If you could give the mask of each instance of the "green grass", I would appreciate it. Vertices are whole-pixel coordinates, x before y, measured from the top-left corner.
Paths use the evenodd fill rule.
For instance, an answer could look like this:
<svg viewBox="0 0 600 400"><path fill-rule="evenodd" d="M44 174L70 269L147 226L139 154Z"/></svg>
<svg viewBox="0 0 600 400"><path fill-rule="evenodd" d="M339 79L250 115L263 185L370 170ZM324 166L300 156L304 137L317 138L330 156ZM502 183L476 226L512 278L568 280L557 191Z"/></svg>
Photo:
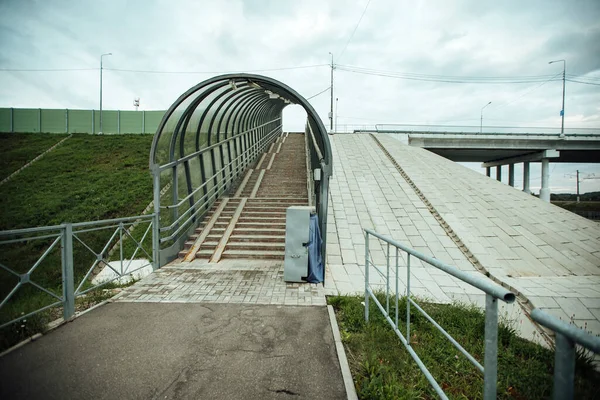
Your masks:
<svg viewBox="0 0 600 400"><path fill-rule="evenodd" d="M364 399L395 399L438 398L432 388L376 306L371 302L369 323L364 323L363 297L330 297L329 302L335 309L343 341L359 398ZM531 399L550 398L552 390L553 351L518 337L510 326L501 323L499 330L498 385L498 399ZM437 331L434 326L413 308L411 315L411 345L448 396L455 399L483 398L483 375ZM484 314L477 307L457 304L447 305L419 302L422 307L483 365L484 346ZM597 384L600 374L596 372L588 358L579 356L577 364L575 398L591 399L600 397L600 388ZM399 306L401 320L405 314L406 300L401 298ZM400 323L400 332L406 332L405 324ZM381 302L385 305L385 296L379 296Z"/></svg>
<svg viewBox="0 0 600 400"><path fill-rule="evenodd" d="M63 317L63 312L62 307L58 306L48 309L4 328L0 329L0 351L7 349L15 344L36 334L45 331L49 323ZM90 291L83 296L77 298L75 302L75 308L76 312L80 312L90 308L114 296L116 293L115 289L126 287L136 282L133 280L124 284L119 284L112 282ZM47 304L47 299L38 293L33 293L28 297L21 301L27 301L29 305L42 306Z"/></svg>
<svg viewBox="0 0 600 400"><path fill-rule="evenodd" d="M23 228L60 224L64 222L80 222L139 215L152 199L152 180L148 167L148 160L152 135L121 135L99 136L76 134L62 145L23 171L13 179L0 187L0 230ZM20 274L27 272L50 245L51 240L45 239L0 246L0 262ZM0 323L11 320L55 301L51 296L30 285L23 285L0 311ZM31 280L54 293L60 296L62 278L60 244L48 256L31 275ZM75 281L77 286L95 259L95 255L74 239L73 249ZM99 254L115 229L108 229L78 234L79 238ZM42 315L27 319L26 329L0 338L2 344L10 344L44 325L46 316ZM15 153L23 152L18 142L24 140L18 136L25 136L33 142L47 135L41 134L14 135L15 144L0 149L0 159L16 159ZM0 299L4 299L19 279L0 268ZM125 257L130 256L134 248L130 240L125 242ZM134 236L139 239L148 224L144 224L135 229ZM151 255L151 234L144 243L147 250ZM144 253L138 253L137 257L144 257Z"/></svg>
<svg viewBox="0 0 600 400"><path fill-rule="evenodd" d="M29 162L55 144L66 137L66 135L56 134L22 134L0 133L0 180L5 178Z"/></svg>
<svg viewBox="0 0 600 400"><path fill-rule="evenodd" d="M600 201L580 201L579 203L575 201L552 201L552 205L553 204L573 212L582 211L600 211Z"/></svg>
<svg viewBox="0 0 600 400"><path fill-rule="evenodd" d="M74 136L45 157L24 170L14 179L3 185L0 200L0 230L59 224L63 222L75 222L113 218L121 216L135 215L141 212L152 199L152 181L148 166L149 153L152 137L148 135L127 135L95 136L82 134ZM4 148L1 157L6 157Z"/></svg>

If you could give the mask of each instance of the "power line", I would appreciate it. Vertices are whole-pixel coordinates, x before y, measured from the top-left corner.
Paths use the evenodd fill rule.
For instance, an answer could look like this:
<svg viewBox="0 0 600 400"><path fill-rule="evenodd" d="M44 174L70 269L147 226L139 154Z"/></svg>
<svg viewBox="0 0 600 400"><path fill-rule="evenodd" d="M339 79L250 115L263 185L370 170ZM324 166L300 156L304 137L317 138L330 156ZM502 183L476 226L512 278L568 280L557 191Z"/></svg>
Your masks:
<svg viewBox="0 0 600 400"><path fill-rule="evenodd" d="M500 108L504 107L511 104L515 102L519 99L544 85L549 82L555 80L558 76L562 75L562 72L560 72L555 75L550 78L551 79L546 80L524 92L519 96L510 101L503 103L496 107L491 107L491 112L496 111Z"/></svg>
<svg viewBox="0 0 600 400"><path fill-rule="evenodd" d="M245 70L216 71L178 71L156 70L136 70L130 69L108 68L103 68L106 70L121 72L146 73L157 74L219 74L247 72L265 72L287 70L302 69L313 68L317 67L328 66L328 64L317 64L313 65L297 66L263 69Z"/></svg>
<svg viewBox="0 0 600 400"><path fill-rule="evenodd" d="M366 68L343 66L345 65L337 65L337 69L344 71L361 74L388 77L398 79L435 82L444 83L461 83L484 84L515 84L538 83L549 79L547 75L532 77L467 77L445 76L440 76L419 74L399 73L365 69Z"/></svg>
<svg viewBox="0 0 600 400"><path fill-rule="evenodd" d="M103 67L104 70L119 72L146 73L159 74L222 74L240 72L264 72L288 70L314 68L324 66L328 66L328 64L314 64L316 65L295 66L274 68L247 70L217 71L179 71L157 70L137 70L133 69L111 68ZM9 68L0 68L0 71L5 72L59 72L82 71L98 71L100 68L68 68L46 69L31 69Z"/></svg>
<svg viewBox="0 0 600 400"><path fill-rule="evenodd" d="M7 72L57 72L80 71L96 71L100 69L98 68L72 68L50 69L22 69L4 68L0 68L0 71Z"/></svg>
<svg viewBox="0 0 600 400"><path fill-rule="evenodd" d="M583 84L592 85L600 86L600 83L586 82L578 80L570 79L567 78L566 81L570 82Z"/></svg>
<svg viewBox="0 0 600 400"><path fill-rule="evenodd" d="M471 80L521 80L544 79L555 76L551 74L540 75L518 76L468 76L446 75L427 74L403 72L380 70L357 66L338 64L337 66L341 68L345 68L370 72L384 73L396 76L422 77L425 78L448 79Z"/></svg>
<svg viewBox="0 0 600 400"><path fill-rule="evenodd" d="M348 39L338 58L338 62L341 59L348 45L352 39L354 35L364 16L367 9L370 4L371 0L369 0L366 5L354 29L352 33Z"/></svg>
<svg viewBox="0 0 600 400"><path fill-rule="evenodd" d="M566 77L571 78L582 80L595 81L600 81L600 76L596 77L592 76L581 75L573 74L566 73Z"/></svg>
<svg viewBox="0 0 600 400"><path fill-rule="evenodd" d="M320 92L314 95L307 98L305 99L308 100L309 100L320 95L321 94L322 94L328 91L331 87L327 87L327 88Z"/></svg>

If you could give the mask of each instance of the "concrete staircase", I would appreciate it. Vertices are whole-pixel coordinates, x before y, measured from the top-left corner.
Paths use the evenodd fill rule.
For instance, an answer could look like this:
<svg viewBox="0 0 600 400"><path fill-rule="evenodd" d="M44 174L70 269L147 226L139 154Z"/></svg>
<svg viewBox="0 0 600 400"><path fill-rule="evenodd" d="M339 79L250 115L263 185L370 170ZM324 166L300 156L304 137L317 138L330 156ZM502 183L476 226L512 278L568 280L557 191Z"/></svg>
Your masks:
<svg viewBox="0 0 600 400"><path fill-rule="evenodd" d="M186 243L184 249L178 254L185 262L199 259L215 263L223 259L284 259L285 241L285 225L286 209L290 206L308 204L305 139L303 134L291 134L285 133L277 139L259 159L254 167L249 169L231 197L224 197L216 202L199 227Z"/></svg>

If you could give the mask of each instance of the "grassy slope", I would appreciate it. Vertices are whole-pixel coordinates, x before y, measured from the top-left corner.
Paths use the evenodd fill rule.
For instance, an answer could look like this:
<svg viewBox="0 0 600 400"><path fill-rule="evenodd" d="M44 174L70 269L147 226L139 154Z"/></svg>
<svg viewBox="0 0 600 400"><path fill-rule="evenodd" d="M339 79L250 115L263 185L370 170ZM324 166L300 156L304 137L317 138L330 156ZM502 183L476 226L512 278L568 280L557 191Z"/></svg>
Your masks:
<svg viewBox="0 0 600 400"><path fill-rule="evenodd" d="M438 398L398 338L372 301L369 325L364 322L364 307L361 303L363 297L331 297L329 302L334 306L359 398L368 399L393 399ZM534 399L551 397L552 388L553 352L516 336L512 328L502 325L499 330L498 399ZM461 354L421 315L413 308L411 316L411 345L450 398L482 398L483 377L467 359ZM421 306L483 365L484 314L478 308L465 306L430 304L420 302ZM600 394L600 387L596 383L600 377L588 364L579 359L576 374L576 398L597 398ZM403 299L399 305L400 319L405 318L406 303ZM405 324L400 324L400 332L406 332ZM380 301L385 304L383 295Z"/></svg>
<svg viewBox="0 0 600 400"><path fill-rule="evenodd" d="M0 133L0 180L4 179L27 163L67 136L66 135L52 134L20 134Z"/></svg>
<svg viewBox="0 0 600 400"><path fill-rule="evenodd" d="M111 218L139 214L152 199L152 181L148 168L148 158L152 137L148 135L93 136L92 135L76 135L42 159L21 172L15 179L2 186L0 200L0 230ZM12 152L5 153L2 149L2 157Z"/></svg>
<svg viewBox="0 0 600 400"><path fill-rule="evenodd" d="M0 188L0 230L59 224L63 222L79 222L139 215L152 199L152 181L148 168L148 158L152 136L146 135L91 136L75 135L61 146L25 170ZM46 239L16 245L1 245L0 262L21 274L27 271L51 243ZM55 299L29 285L24 285L0 311L0 323L52 303ZM57 295L61 294L61 276L60 245L36 268L31 275L31 279ZM27 324L10 327L0 331L0 347L6 347L22 338L41 330L50 316L45 313L37 317L28 319ZM96 257L78 242L74 240L74 253L76 286ZM77 235L98 253L108 240L113 231L104 230ZM18 281L14 275L0 269L0 299L4 298ZM2 149L1 156L11 158L13 152L7 147ZM37 134L26 135L36 138Z"/></svg>

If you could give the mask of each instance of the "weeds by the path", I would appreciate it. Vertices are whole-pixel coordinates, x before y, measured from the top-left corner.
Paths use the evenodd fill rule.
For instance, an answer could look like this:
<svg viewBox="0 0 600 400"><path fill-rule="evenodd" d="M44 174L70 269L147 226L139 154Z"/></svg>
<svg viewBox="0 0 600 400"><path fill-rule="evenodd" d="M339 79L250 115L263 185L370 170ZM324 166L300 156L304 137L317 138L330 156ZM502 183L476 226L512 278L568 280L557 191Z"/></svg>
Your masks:
<svg viewBox="0 0 600 400"><path fill-rule="evenodd" d="M371 301L370 323L364 323L363 297L330 297L329 302L334 307L359 398L364 399L396 399L437 398L433 390L388 323ZM554 352L519 337L511 327L501 324L499 334L498 399L538 399L551 397L554 360ZM449 397L457 399L469 399L482 398L483 376L440 332L414 308L411 314L411 345ZM484 313L475 306L437 304L420 302L424 309L482 364L484 348ZM576 398L591 399L600 397L600 374L594 370L589 357L580 356L577 361L576 380ZM405 315L406 299L401 299L399 307L401 317ZM405 324L400 324L400 330L406 332Z"/></svg>

